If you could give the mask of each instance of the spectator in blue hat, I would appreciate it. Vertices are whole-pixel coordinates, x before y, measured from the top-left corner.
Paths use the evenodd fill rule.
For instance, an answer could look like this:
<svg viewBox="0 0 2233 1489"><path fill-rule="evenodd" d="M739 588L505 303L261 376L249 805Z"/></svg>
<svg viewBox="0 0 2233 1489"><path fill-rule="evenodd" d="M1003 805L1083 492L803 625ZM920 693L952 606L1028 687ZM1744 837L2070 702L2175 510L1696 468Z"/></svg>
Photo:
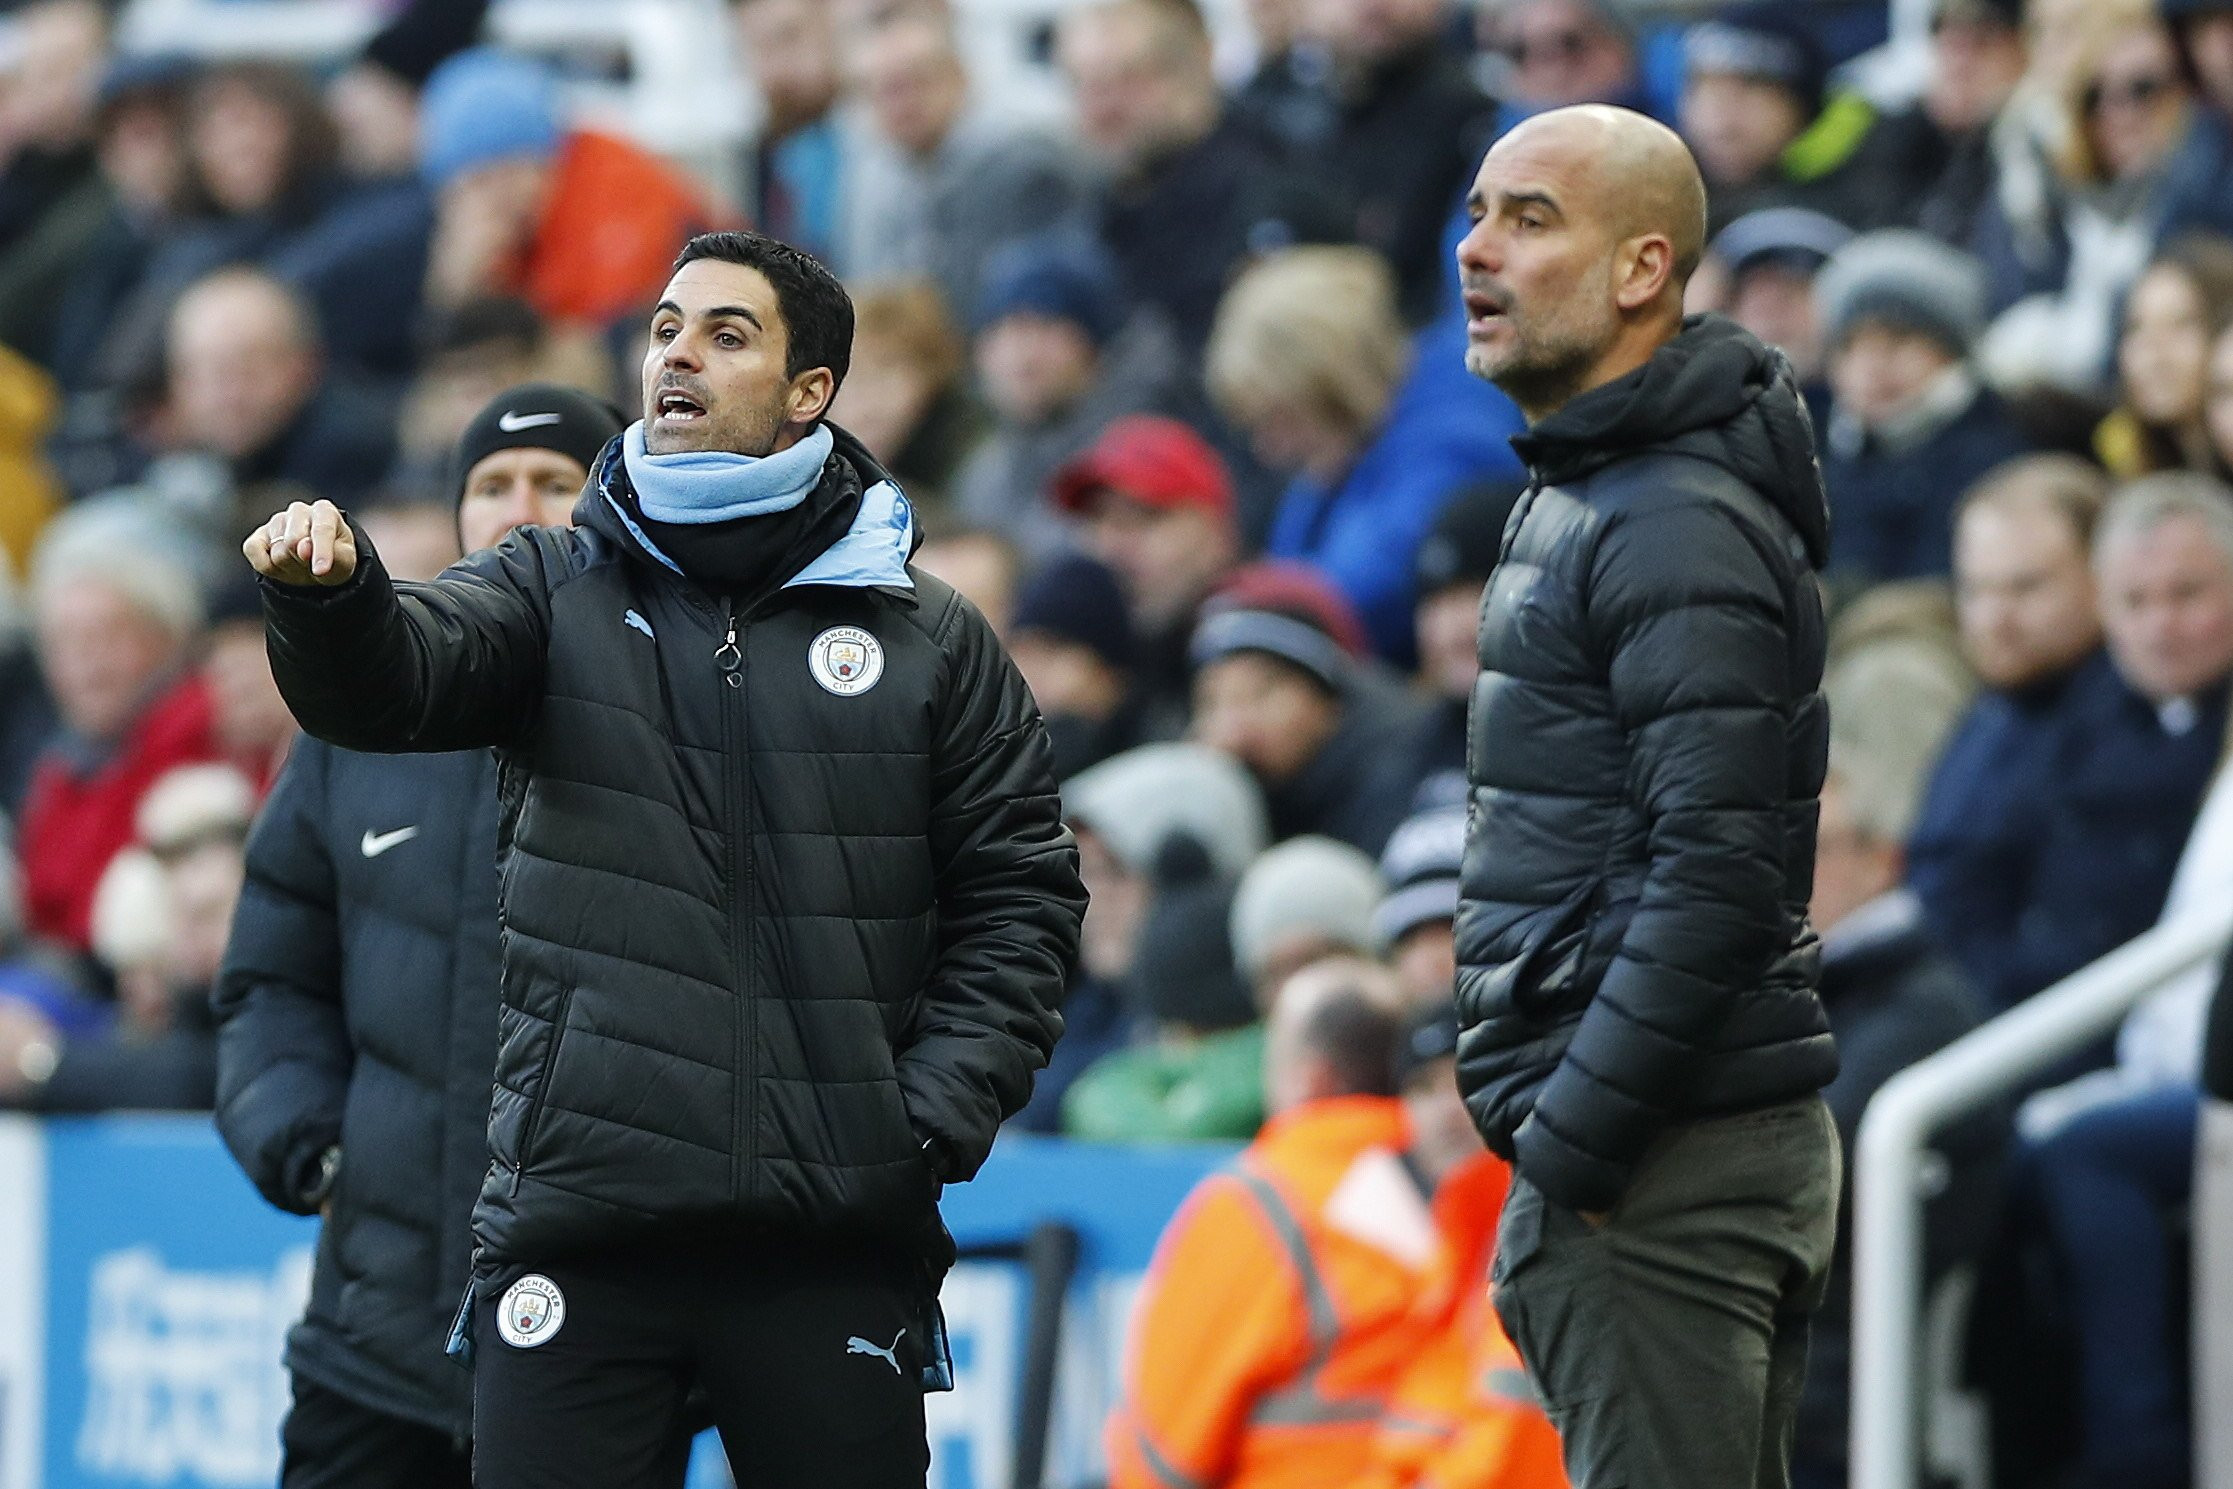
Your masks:
<svg viewBox="0 0 2233 1489"><path fill-rule="evenodd" d="M1141 741L1140 710L1130 682L1136 643L1123 592L1111 571L1093 559L1072 555L1045 566L1020 591L1006 632L1009 650L1041 710L1054 751L1056 777L1059 782Z"/></svg>
<svg viewBox="0 0 2233 1489"><path fill-rule="evenodd" d="M1828 394L1823 382L1827 351L1814 290L1815 279L1828 259L1855 236L1850 228L1811 208L1768 207L1736 219L1712 239L1700 278L1693 281L1691 307L1718 309L1788 357L1818 426L1827 413Z"/></svg>
<svg viewBox="0 0 2233 1489"><path fill-rule="evenodd" d="M1057 471L1091 446L1109 424L1124 415L1169 410L1182 377L1176 347L1158 324L1130 317L1110 260L1089 241L1064 235L1049 235L1009 245L986 264L975 320L974 360L983 395L996 424L955 476L951 498L966 523L1009 533L1032 560L1046 560L1070 545L1070 526L1051 504L1051 487Z"/></svg>
<svg viewBox="0 0 2233 1489"><path fill-rule="evenodd" d="M437 220L427 282L427 299L444 311L488 294L522 297L548 320L595 331L650 308L667 280L678 245L716 219L699 190L679 172L632 142L572 125L564 115L553 74L536 62L482 47L450 58L430 76L423 96L419 169L437 202Z"/></svg>

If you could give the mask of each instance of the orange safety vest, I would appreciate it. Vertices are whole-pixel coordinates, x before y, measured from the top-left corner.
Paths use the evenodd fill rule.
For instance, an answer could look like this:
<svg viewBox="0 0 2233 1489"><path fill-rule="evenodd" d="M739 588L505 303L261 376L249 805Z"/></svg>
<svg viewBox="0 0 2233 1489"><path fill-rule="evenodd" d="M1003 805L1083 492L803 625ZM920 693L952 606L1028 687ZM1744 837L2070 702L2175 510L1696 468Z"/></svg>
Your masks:
<svg viewBox="0 0 2233 1489"><path fill-rule="evenodd" d="M1509 1168L1486 1152L1449 1175L1435 1195L1434 1213L1445 1240L1448 1271L1438 1278L1428 1306L1439 1311L1443 1325L1395 1386L1381 1424L1370 1471L1359 1478L1353 1489L1566 1489L1559 1439L1539 1404L1520 1358L1491 1304L1488 1281L1497 1222L1509 1183Z"/></svg>
<svg viewBox="0 0 2233 1489"><path fill-rule="evenodd" d="M716 216L694 184L665 161L630 142L586 129L567 136L556 160L554 179L540 225L516 272L514 290L548 320L602 325L624 315L647 314L671 275L673 259L687 237L714 225Z"/></svg>
<svg viewBox="0 0 2233 1489"><path fill-rule="evenodd" d="M1442 1322L1422 1306L1443 1246L1426 1202L1401 1164L1408 1129L1399 1101L1347 1096L1311 1103L1275 1118L1233 1165L1198 1184L1160 1241L1132 1321L1121 1399L1106 1431L1111 1489L1308 1489L1350 1485L1368 1470L1390 1391Z"/></svg>

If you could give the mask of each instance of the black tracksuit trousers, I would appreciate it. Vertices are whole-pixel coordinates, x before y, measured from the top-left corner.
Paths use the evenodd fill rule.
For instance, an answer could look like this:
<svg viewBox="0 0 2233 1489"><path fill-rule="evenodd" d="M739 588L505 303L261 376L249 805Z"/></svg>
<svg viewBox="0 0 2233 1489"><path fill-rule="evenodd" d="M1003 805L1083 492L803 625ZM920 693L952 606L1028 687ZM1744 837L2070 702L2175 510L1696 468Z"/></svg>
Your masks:
<svg viewBox="0 0 2233 1489"><path fill-rule="evenodd" d="M477 1489L662 1489L661 1455L682 1424L686 1397L698 1387L719 1431L737 1484L763 1489L923 1489L928 1467L922 1376L930 1285L919 1260L826 1244L696 1241L579 1255L503 1274L475 1300L475 1474Z"/></svg>

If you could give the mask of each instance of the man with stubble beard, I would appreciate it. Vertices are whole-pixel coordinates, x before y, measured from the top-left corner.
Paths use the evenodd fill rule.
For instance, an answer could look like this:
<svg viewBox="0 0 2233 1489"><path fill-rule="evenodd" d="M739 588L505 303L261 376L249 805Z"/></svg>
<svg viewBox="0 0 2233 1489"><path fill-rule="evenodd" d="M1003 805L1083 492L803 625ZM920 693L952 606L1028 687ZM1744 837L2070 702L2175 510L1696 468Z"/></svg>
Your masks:
<svg viewBox="0 0 2233 1489"><path fill-rule="evenodd" d="M1472 226L1457 252L1470 316L1468 367L1514 397L1531 427L1514 441L1532 476L1484 599L1470 757L1472 815L1458 923L1461 1089L1487 1142L1516 1165L1495 1261L1495 1302L1560 1433L1577 1489L1783 1489L1806 1353L1807 1316L1820 1302L1833 1242L1840 1167L1836 1133L1818 1092L1836 1072L1807 909L1827 740L1823 617L1815 581L1829 527L1809 424L1787 361L1730 322L1680 311L1705 236L1706 197L1695 161L1672 132L1627 110L1589 105L1535 116L1490 149L1468 199Z"/></svg>
<svg viewBox="0 0 2233 1489"><path fill-rule="evenodd" d="M308 731L350 749L497 749L503 986L488 1173L473 1219L476 1270L459 1331L476 1349L474 1481L485 1489L626 1489L657 1484L659 1454L694 1386L705 1391L737 1482L773 1489L921 1486L928 1470L923 1391L951 1385L935 1288L954 1251L936 1213L941 1184L971 1178L1051 1051L1084 900L1037 709L985 620L949 587L907 565L915 532L910 504L862 447L824 419L851 356L852 303L821 263L772 238L723 232L687 244L647 329L642 416L598 460L570 531L527 527L429 584L392 584L361 533L328 503L291 505L243 544L263 583L274 675Z"/></svg>

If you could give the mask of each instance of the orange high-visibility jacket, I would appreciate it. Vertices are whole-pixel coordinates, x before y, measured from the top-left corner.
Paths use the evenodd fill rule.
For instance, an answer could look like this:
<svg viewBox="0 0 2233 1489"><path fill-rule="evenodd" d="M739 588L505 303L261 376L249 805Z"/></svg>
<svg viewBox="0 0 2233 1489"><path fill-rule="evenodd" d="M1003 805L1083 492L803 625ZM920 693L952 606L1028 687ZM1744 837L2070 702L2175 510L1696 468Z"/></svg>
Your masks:
<svg viewBox="0 0 2233 1489"><path fill-rule="evenodd" d="M1520 1359L1491 1304L1488 1280L1497 1221L1510 1179L1504 1161L1485 1153L1448 1175L1434 1197L1434 1214L1445 1243L1446 1272L1436 1279L1430 1306L1439 1310L1443 1325L1394 1387L1376 1442L1372 1468L1353 1489L1566 1489L1558 1437L1536 1398Z"/></svg>
<svg viewBox="0 0 2233 1489"><path fill-rule="evenodd" d="M1398 1101L1353 1096L1311 1103L1274 1119L1233 1165L1199 1184L1161 1239L1133 1319L1120 1402L1106 1429L1111 1489L1305 1489L1350 1485L1367 1471L1388 1394L1406 1367L1435 1336L1439 1320L1423 1305L1442 1250L1431 1213L1401 1161L1408 1130Z"/></svg>

